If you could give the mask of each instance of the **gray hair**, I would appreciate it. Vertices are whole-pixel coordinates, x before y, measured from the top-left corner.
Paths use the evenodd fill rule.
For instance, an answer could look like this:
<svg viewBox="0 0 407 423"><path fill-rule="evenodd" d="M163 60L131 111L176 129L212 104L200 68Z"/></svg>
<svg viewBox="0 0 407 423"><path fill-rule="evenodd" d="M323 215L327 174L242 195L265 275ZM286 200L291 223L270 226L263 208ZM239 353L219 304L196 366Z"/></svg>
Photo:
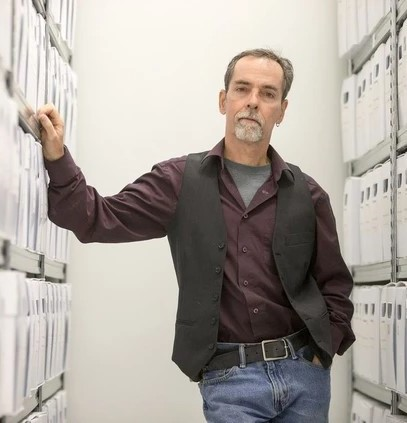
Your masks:
<svg viewBox="0 0 407 423"><path fill-rule="evenodd" d="M283 93L282 97L283 101L287 96L292 84L294 75L293 71L293 67L291 61L279 55L271 49L252 49L250 50L246 50L240 53L233 58L228 65L224 78L225 90L228 91L235 67L236 63L242 58L247 56L251 56L260 58L264 57L276 62L282 67L284 75Z"/></svg>

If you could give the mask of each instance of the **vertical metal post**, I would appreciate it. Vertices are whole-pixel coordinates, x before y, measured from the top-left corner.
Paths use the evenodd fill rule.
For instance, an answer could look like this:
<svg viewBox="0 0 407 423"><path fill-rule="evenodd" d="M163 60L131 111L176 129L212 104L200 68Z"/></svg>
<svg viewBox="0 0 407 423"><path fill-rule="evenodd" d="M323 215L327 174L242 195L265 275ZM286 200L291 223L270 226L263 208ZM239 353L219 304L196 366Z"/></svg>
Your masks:
<svg viewBox="0 0 407 423"><path fill-rule="evenodd" d="M9 270L10 268L10 248L11 244L9 240L5 240L3 246L3 251L1 252L4 258L4 268L5 270Z"/></svg>
<svg viewBox="0 0 407 423"><path fill-rule="evenodd" d="M396 32L397 10L396 0L391 0L390 24L391 62L391 67L390 71L391 77L390 87L391 99L391 112L390 123L391 127L390 140L390 159L391 169L390 173L391 195L391 282L397 282L397 144L398 122L397 75L397 36Z"/></svg>
<svg viewBox="0 0 407 423"><path fill-rule="evenodd" d="M392 415L396 415L400 414L398 407L399 405L399 394L393 391L391 393L391 410L390 410Z"/></svg>

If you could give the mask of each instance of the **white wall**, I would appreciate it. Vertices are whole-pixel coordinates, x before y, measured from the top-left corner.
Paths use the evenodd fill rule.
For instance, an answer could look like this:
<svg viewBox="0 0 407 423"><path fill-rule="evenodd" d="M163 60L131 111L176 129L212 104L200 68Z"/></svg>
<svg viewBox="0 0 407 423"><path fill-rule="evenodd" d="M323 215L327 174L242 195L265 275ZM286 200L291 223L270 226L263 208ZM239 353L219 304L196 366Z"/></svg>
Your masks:
<svg viewBox="0 0 407 423"><path fill-rule="evenodd" d="M225 69L231 57L246 48L273 47L291 59L295 68L295 77L285 120L272 141L286 160L296 163L317 179L330 194L340 225L343 178L339 133L339 89L343 66L337 60L335 3L324 0L225 0L221 1L179 0L133 1L86 0L79 2L74 63L79 79L79 114L77 160L89 183L97 187L103 195L111 195L151 168L152 164L170 157L210 148L223 136L223 118L217 111L218 92L221 88ZM68 276L74 287L71 370L68 374L70 421L77 423L100 422L157 422L178 423L203 422L198 388L185 377L171 361L177 293L177 286L166 240L119 245L81 245L74 240ZM348 380L345 359L336 360L333 373L332 423L344 423L347 408Z"/></svg>

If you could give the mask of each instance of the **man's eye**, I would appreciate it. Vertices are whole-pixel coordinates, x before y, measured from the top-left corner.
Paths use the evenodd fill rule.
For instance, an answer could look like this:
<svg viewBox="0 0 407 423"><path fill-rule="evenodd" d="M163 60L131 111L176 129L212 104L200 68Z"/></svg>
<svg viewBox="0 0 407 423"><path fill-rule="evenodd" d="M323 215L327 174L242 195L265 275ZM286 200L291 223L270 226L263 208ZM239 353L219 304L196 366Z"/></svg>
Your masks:
<svg viewBox="0 0 407 423"><path fill-rule="evenodd" d="M265 96L268 98L274 98L275 96L276 95L272 92L265 92Z"/></svg>
<svg viewBox="0 0 407 423"><path fill-rule="evenodd" d="M247 90L246 87L236 87L236 91L241 92L245 92Z"/></svg>

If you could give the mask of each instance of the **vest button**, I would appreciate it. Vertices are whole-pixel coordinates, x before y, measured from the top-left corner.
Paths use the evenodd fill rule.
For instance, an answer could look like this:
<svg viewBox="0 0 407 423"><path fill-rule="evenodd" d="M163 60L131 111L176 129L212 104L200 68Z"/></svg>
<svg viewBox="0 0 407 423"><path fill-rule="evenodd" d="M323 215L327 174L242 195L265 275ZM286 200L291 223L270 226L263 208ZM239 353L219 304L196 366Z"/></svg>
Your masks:
<svg viewBox="0 0 407 423"><path fill-rule="evenodd" d="M254 308L253 311L254 314L257 314L259 312L258 308Z"/></svg>
<svg viewBox="0 0 407 423"><path fill-rule="evenodd" d="M218 266L215 268L215 272L218 274L221 273L221 269L222 270L220 266Z"/></svg>
<svg viewBox="0 0 407 423"><path fill-rule="evenodd" d="M213 350L215 346L213 343L209 345L208 348L209 350Z"/></svg>
<svg viewBox="0 0 407 423"><path fill-rule="evenodd" d="M248 249L245 245L242 249L242 250L245 254L248 250Z"/></svg>
<svg viewBox="0 0 407 423"><path fill-rule="evenodd" d="M218 294L214 294L212 298L213 300L213 302L217 302L219 298L219 295Z"/></svg>
<svg viewBox="0 0 407 423"><path fill-rule="evenodd" d="M249 284L249 283L246 279L243 283L244 286L248 286Z"/></svg>
<svg viewBox="0 0 407 423"><path fill-rule="evenodd" d="M224 242L220 242L218 245L218 246L219 249L223 249L225 247L225 243Z"/></svg>
<svg viewBox="0 0 407 423"><path fill-rule="evenodd" d="M244 219L247 219L248 218L248 214L246 212L243 216Z"/></svg>
<svg viewBox="0 0 407 423"><path fill-rule="evenodd" d="M211 325L215 325L217 321L217 318L216 317L212 317L211 320Z"/></svg>

